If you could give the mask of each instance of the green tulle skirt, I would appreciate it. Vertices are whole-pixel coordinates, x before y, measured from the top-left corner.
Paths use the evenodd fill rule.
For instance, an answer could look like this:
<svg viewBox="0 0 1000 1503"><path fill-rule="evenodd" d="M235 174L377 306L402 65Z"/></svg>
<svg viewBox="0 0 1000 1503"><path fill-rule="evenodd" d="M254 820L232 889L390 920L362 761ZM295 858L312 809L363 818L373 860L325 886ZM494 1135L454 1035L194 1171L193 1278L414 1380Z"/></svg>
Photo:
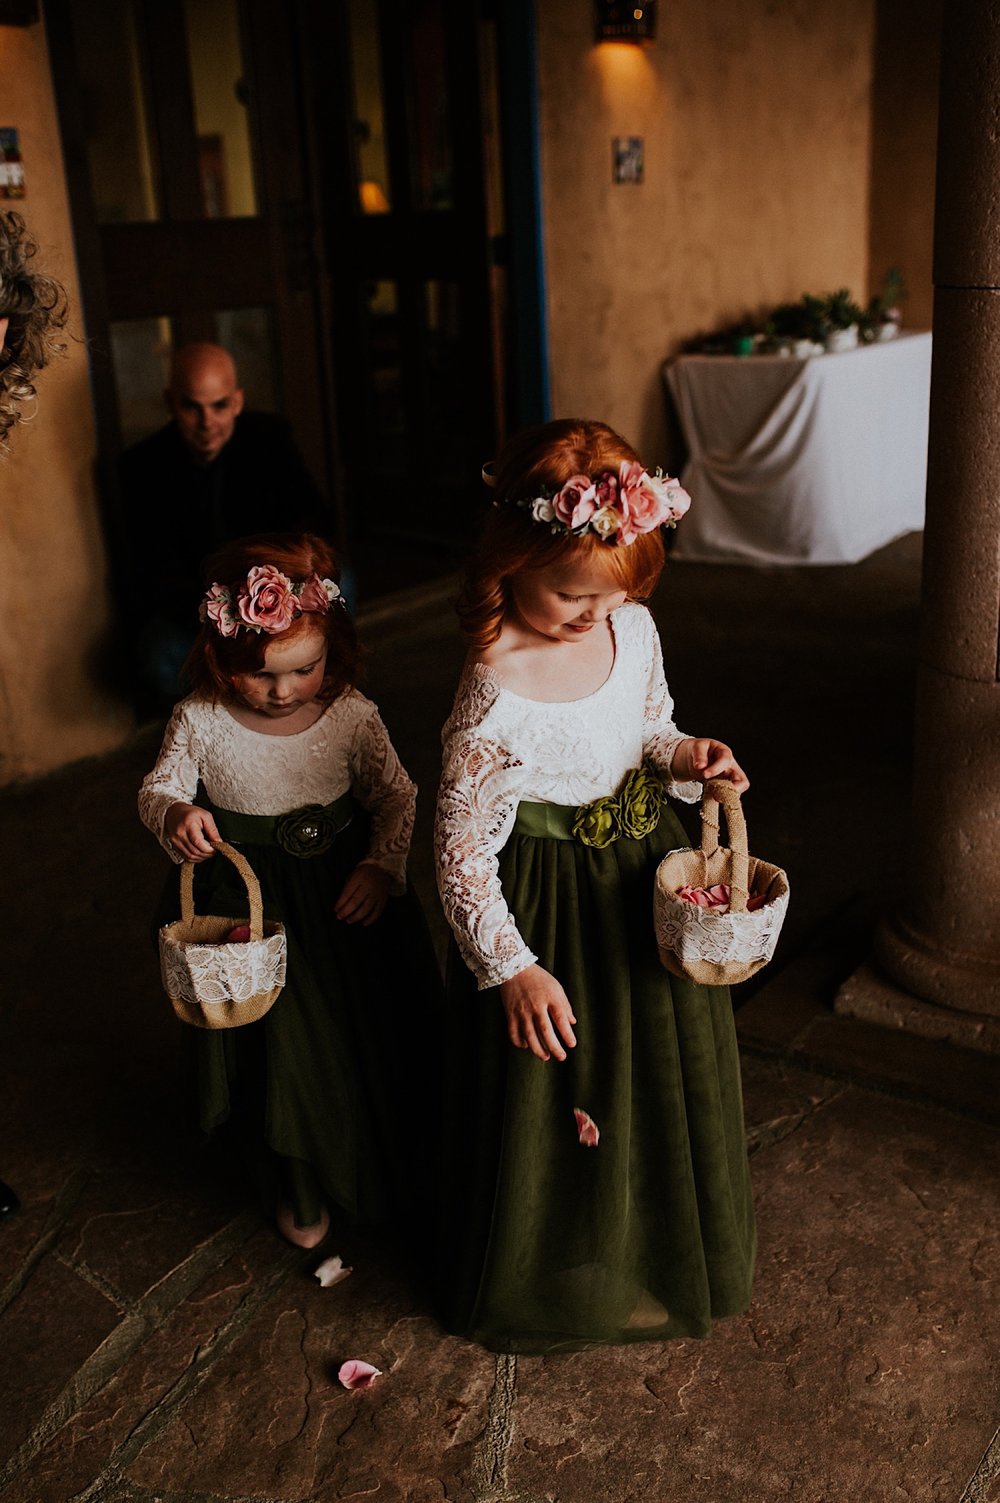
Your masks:
<svg viewBox="0 0 1000 1503"><path fill-rule="evenodd" d="M186 1030L195 1056L198 1118L207 1132L227 1123L260 1170L266 1193L289 1203L299 1225L313 1225L328 1201L360 1221L379 1222L404 1215L418 1192L418 1171L426 1159L426 1145L415 1140L414 1126L438 1069L425 1041L440 1027L441 978L424 918L412 894L389 899L383 916L368 928L336 919L333 907L346 879L367 850L369 825L361 810L325 854L301 860L276 846L240 844L261 884L265 916L286 924L288 951L286 985L268 1013L259 1022L224 1031ZM231 863L217 856L197 866L194 904L199 912L246 916L245 890ZM177 916L177 876L171 874L158 921Z"/></svg>
<svg viewBox="0 0 1000 1503"><path fill-rule="evenodd" d="M510 1044L498 991L479 992L455 950L449 958L446 1085L439 1302L446 1327L497 1351L534 1353L707 1334L713 1318L738 1313L749 1303L755 1252L755 1228L743 1125L739 1064L728 989L689 984L666 973L658 959L652 923L653 877L664 852L690 843L673 813L665 809L657 829L643 840L621 839L603 849L515 832L499 857L503 890L525 941L565 988L576 1017L577 1045L565 1062L540 1060ZM573 1112L587 1112L601 1132L598 1147L581 1145Z"/></svg>

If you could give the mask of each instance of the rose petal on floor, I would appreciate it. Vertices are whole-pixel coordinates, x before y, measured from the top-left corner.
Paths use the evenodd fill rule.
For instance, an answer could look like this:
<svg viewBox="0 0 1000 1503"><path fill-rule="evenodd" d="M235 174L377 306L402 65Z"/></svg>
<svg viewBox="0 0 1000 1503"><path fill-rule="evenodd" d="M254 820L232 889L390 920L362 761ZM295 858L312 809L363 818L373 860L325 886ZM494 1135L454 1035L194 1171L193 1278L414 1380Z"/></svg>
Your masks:
<svg viewBox="0 0 1000 1503"><path fill-rule="evenodd" d="M349 1359L342 1364L338 1372L338 1379L344 1387L350 1390L368 1388L382 1372L370 1364L358 1359Z"/></svg>
<svg viewBox="0 0 1000 1503"><path fill-rule="evenodd" d="M579 1108L575 1108L574 1113L578 1134L579 1141L583 1146L595 1147L599 1144L600 1131L593 1119L586 1112Z"/></svg>
<svg viewBox="0 0 1000 1503"><path fill-rule="evenodd" d="M349 1276L353 1270L351 1266L344 1266L341 1256L337 1255L323 1261L315 1270L315 1276L323 1288L331 1287Z"/></svg>

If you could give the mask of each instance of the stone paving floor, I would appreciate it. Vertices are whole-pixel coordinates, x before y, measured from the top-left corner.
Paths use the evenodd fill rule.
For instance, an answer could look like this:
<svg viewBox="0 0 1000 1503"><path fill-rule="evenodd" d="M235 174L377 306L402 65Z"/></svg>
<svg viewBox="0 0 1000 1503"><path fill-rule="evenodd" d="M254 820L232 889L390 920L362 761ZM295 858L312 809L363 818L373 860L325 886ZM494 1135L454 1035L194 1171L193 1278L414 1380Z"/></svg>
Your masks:
<svg viewBox="0 0 1000 1503"><path fill-rule="evenodd" d="M655 604L681 725L729 738L754 778L746 803L752 849L789 869L794 902L776 963L736 998L761 1249L752 1308L702 1341L642 1345L547 1358L502 1358L440 1333L391 1245L336 1224L323 1250L305 1255L279 1241L226 1152L187 1126L182 1031L161 994L146 926L166 863L135 817L135 787L155 754L158 728L146 726L119 752L0 795L0 851L8 938L0 1022L0 1174L19 1190L23 1210L0 1224L0 1503L439 1503L777 1503L999 1503L1000 1183L996 1060L835 1018L829 1004L838 983L863 956L871 920L904 868L920 539L907 538L853 569L756 570L672 567ZM438 742L461 657L443 587L364 615L372 652L369 685L423 794L413 874L429 906L433 903L427 846ZM345 1392L335 1374L350 1356L372 1361L384 1374L368 1392ZM312 1270L333 1251L355 1267L346 1282L321 1290Z"/></svg>

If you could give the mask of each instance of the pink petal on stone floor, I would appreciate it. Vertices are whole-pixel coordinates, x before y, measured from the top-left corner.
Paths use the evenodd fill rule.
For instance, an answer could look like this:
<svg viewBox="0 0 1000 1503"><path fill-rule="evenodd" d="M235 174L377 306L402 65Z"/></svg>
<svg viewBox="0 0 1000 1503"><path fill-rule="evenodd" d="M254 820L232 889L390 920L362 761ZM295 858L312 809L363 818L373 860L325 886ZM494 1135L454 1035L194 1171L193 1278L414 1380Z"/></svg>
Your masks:
<svg viewBox="0 0 1000 1503"><path fill-rule="evenodd" d="M353 1270L351 1266L344 1266L341 1256L337 1255L323 1261L315 1270L315 1276L323 1288L331 1287L349 1276Z"/></svg>
<svg viewBox="0 0 1000 1503"><path fill-rule="evenodd" d="M350 1359L342 1364L338 1373L339 1382L348 1390L369 1388L377 1377L381 1376L381 1371L368 1363L357 1359Z"/></svg>
<svg viewBox="0 0 1000 1503"><path fill-rule="evenodd" d="M600 1131L593 1119L583 1109L575 1108L574 1113L578 1134L579 1141L583 1146L595 1147L599 1144Z"/></svg>

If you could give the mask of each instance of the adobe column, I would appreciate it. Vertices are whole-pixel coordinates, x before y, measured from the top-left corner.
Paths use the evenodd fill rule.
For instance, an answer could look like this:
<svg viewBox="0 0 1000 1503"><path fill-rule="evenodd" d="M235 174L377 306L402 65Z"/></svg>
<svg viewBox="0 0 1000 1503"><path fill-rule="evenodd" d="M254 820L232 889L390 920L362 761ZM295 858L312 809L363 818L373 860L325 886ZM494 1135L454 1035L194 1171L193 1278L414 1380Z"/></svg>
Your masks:
<svg viewBox="0 0 1000 1503"><path fill-rule="evenodd" d="M897 912L882 923L875 942L875 968L864 967L844 985L834 1007L838 1011L1000 1053L1000 591L1000 7L985 0L949 0L944 10L935 222L935 294L929 454L909 885Z"/></svg>

